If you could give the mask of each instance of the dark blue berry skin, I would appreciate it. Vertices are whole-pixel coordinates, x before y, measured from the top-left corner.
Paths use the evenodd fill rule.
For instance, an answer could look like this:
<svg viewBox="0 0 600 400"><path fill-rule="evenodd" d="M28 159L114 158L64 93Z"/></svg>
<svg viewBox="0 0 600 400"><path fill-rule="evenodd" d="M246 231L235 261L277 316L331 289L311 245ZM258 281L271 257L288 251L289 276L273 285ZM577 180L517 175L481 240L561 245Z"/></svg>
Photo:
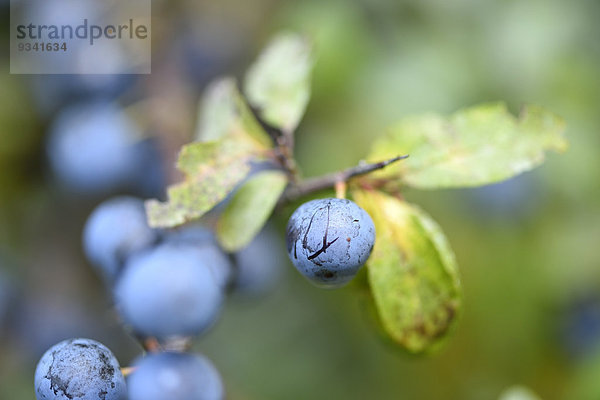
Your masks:
<svg viewBox="0 0 600 400"><path fill-rule="evenodd" d="M96 194L115 190L133 181L136 175L139 156L135 149L134 144L139 135L137 126L119 109L107 103L93 103L70 107L61 112L52 125L47 148L50 165L55 175L65 187L75 192Z"/></svg>
<svg viewBox="0 0 600 400"><path fill-rule="evenodd" d="M224 398L224 389L220 375L211 362L204 356L186 353L160 353L147 356L135 363L136 368L128 380L128 390L129 400L220 400Z"/></svg>
<svg viewBox="0 0 600 400"><path fill-rule="evenodd" d="M110 350L100 343L89 339L70 339L59 343L50 348L42 357L37 366L34 379L36 396L37 400L124 400L126 395L125 381L120 369L118 362Z"/></svg>
<svg viewBox="0 0 600 400"><path fill-rule="evenodd" d="M375 228L372 220L366 212L351 200L331 198L310 201L299 207L290 217L287 227L286 238L288 255L297 270L313 283L322 287L339 287L350 281L369 257L375 241Z"/></svg>
<svg viewBox="0 0 600 400"><path fill-rule="evenodd" d="M224 289L207 263L211 261L202 257L203 253L195 246L180 244L165 243L153 249L135 256L127 262L124 270L115 287L115 299L116 305L124 321L130 325L136 333L161 339L172 337L193 336L201 333L210 327L216 319L224 299Z"/></svg>
<svg viewBox="0 0 600 400"><path fill-rule="evenodd" d="M147 225L143 201L132 197L121 196L105 201L94 210L88 219L84 228L83 239L84 250L88 259L100 272L108 282L113 282L117 277L125 260L130 256L150 246L158 240L158 233Z"/></svg>

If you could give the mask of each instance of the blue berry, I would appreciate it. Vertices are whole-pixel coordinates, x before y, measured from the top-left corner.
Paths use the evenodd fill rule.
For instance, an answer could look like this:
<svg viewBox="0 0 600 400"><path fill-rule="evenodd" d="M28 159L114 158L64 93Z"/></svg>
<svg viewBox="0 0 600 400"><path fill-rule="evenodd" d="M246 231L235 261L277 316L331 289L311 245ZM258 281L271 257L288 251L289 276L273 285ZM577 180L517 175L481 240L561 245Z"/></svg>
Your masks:
<svg viewBox="0 0 600 400"><path fill-rule="evenodd" d="M220 375L214 366L205 356L181 353L159 353L144 357L135 364L136 368L128 380L128 390L129 400L220 400L224 398L224 390Z"/></svg>
<svg viewBox="0 0 600 400"><path fill-rule="evenodd" d="M240 250L234 255L236 270L236 274L234 282L234 288L237 293L253 296L262 294L275 287L281 276L283 266L288 263L281 239L276 233L267 227L260 232L246 247Z"/></svg>
<svg viewBox="0 0 600 400"><path fill-rule="evenodd" d="M199 334L211 326L217 317L224 299L224 290L207 264L210 260L203 258L203 254L197 247L183 244L164 243L156 248L134 257L128 261L123 273L117 282L115 290L116 305L126 323L130 324L136 333L164 339L174 336L189 336Z"/></svg>
<svg viewBox="0 0 600 400"><path fill-rule="evenodd" d="M165 238L165 242L171 243L172 245L179 246L179 245L196 247L200 256L213 274L217 282L224 288L228 287L232 279L232 267L230 259L221 249L212 231L207 228L200 225L191 225L179 229L168 232Z"/></svg>
<svg viewBox="0 0 600 400"><path fill-rule="evenodd" d="M48 144L48 155L51 166L58 179L69 189L83 193L96 193L114 190L132 181L136 173L138 157L133 145L139 136L138 128L121 110L109 104L101 103L95 103L69 108L64 110L53 123Z"/></svg>
<svg viewBox="0 0 600 400"><path fill-rule="evenodd" d="M47 350L38 363L35 373L35 392L38 400L124 400L126 393L125 381L120 369L118 362L110 350L100 343L89 339L71 339L60 342Z"/></svg>
<svg viewBox="0 0 600 400"><path fill-rule="evenodd" d="M114 281L127 257L148 247L157 240L157 232L147 225L143 202L137 198L121 196L111 199L102 203L92 212L85 225L83 237L85 254L91 263L98 268L104 277L110 282Z"/></svg>
<svg viewBox="0 0 600 400"><path fill-rule="evenodd" d="M316 285L326 287L339 287L350 281L369 257L375 241L375 229L372 219L364 210L350 200L331 198L310 201L302 205L293 213L288 222L286 236L288 254L296 269Z"/></svg>

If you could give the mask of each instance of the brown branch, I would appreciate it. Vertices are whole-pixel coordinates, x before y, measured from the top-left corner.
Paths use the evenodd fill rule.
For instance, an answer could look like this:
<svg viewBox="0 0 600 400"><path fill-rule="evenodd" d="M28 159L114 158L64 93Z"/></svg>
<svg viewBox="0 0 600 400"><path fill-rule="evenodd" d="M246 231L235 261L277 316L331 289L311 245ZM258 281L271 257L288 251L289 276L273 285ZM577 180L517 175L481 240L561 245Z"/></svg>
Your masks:
<svg viewBox="0 0 600 400"><path fill-rule="evenodd" d="M408 157L408 155L404 155L372 164L362 163L357 166L333 173L309 179L302 181L287 188L282 197L281 202L287 202L292 201L298 198L311 193L333 187L339 182L345 182L353 177L366 174L385 167L393 163Z"/></svg>

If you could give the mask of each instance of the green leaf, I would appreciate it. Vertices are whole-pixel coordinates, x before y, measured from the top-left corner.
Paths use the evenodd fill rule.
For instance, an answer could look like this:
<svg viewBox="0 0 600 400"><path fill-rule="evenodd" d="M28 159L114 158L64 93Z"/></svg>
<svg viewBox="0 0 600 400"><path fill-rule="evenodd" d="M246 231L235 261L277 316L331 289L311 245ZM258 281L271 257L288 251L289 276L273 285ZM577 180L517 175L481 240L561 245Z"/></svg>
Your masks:
<svg viewBox="0 0 600 400"><path fill-rule="evenodd" d="M409 159L373 174L373 178L398 178L407 185L424 189L475 186L488 184L504 180L535 167L543 162L545 151L550 150L561 152L566 150L567 143L563 136L565 124L562 119L538 106L525 107L518 119L510 114L504 104L497 103L477 106L460 111L448 117L432 114L406 118L391 129L388 134L375 142L369 160L379 160L388 158L401 154L410 154Z"/></svg>
<svg viewBox="0 0 600 400"><path fill-rule="evenodd" d="M260 157L260 149L252 147L247 143L226 138L217 141L202 143L198 142L189 144L183 147L178 160L177 166L185 175L185 181L168 187L168 202L163 203L156 200L147 200L146 209L149 225L153 227L171 227L176 226L203 215L226 197L247 175L250 169L249 162L254 159Z"/></svg>
<svg viewBox="0 0 600 400"><path fill-rule="evenodd" d="M532 391L528 388L520 385L516 385L508 388L500 395L499 400L540 400L540 398Z"/></svg>
<svg viewBox="0 0 600 400"><path fill-rule="evenodd" d="M310 47L307 40L301 36L293 34L280 34L273 39L248 71L246 75L244 91L251 105L257 109L259 114L264 121L273 126L289 132L294 131L303 115L310 96L310 75L313 64Z"/></svg>
<svg viewBox="0 0 600 400"><path fill-rule="evenodd" d="M445 237L437 224L421 210L414 206L378 191L368 191L358 190L353 192L355 201L370 214L375 224L377 235L376 241L372 254L367 262L369 281L375 304L384 328L391 338L412 353L422 353L437 348L455 321L461 305L461 289L457 268L452 251Z"/></svg>
<svg viewBox="0 0 600 400"><path fill-rule="evenodd" d="M184 146L179 155L177 166L185 175L184 181L170 186L167 191L168 202L153 200L146 201L146 208L149 225L153 227L173 227L200 217L221 201L246 177L250 170L249 163L266 157L268 150L272 148L274 143L255 118L237 89L235 81L229 77L213 82L207 90L201 103L199 123L196 137L197 141Z"/></svg>
<svg viewBox="0 0 600 400"><path fill-rule="evenodd" d="M231 252L241 249L249 243L261 229L271 214L288 181L286 174L278 170L269 170L256 173L250 178L236 191L219 219L216 230L218 240L224 249Z"/></svg>
<svg viewBox="0 0 600 400"><path fill-rule="evenodd" d="M227 136L243 134L248 139L255 141L258 147L267 148L273 147L274 143L257 121L237 88L235 79L226 77L213 81L206 89L200 102L198 114L198 120L196 132L196 141L207 142L221 139Z"/></svg>

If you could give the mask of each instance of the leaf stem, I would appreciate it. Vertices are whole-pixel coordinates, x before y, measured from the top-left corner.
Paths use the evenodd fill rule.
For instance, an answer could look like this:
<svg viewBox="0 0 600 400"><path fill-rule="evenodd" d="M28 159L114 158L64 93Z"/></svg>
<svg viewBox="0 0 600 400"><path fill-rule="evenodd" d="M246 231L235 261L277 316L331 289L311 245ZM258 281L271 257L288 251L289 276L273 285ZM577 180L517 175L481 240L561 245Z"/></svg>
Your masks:
<svg viewBox="0 0 600 400"><path fill-rule="evenodd" d="M284 193L280 202L289 202L308 194L321 190L334 187L341 182L345 182L356 176L363 175L385 167L402 159L406 159L409 155L403 155L379 162L370 164L363 162L356 166L340 171L317 177L304 180L290 186Z"/></svg>

